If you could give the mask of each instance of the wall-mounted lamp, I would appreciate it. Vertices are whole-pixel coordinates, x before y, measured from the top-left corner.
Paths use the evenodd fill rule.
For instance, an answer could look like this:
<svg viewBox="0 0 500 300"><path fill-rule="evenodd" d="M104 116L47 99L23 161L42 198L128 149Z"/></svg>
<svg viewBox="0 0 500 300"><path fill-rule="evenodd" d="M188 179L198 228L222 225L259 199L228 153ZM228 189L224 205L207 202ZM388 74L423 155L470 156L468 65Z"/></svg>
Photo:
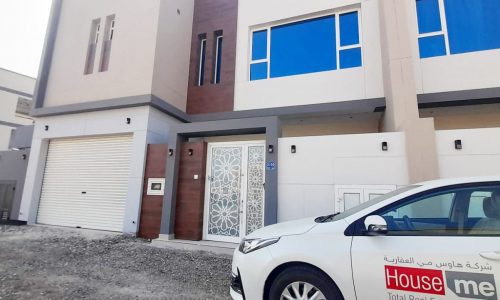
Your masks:
<svg viewBox="0 0 500 300"><path fill-rule="evenodd" d="M127 125L131 124L131 118L126 118L126 124L129 124Z"/></svg>
<svg viewBox="0 0 500 300"><path fill-rule="evenodd" d="M291 148L291 153L294 154L297 152L296 145L292 145Z"/></svg>
<svg viewBox="0 0 500 300"><path fill-rule="evenodd" d="M22 160L26 160L27 159L27 155L26 154L22 154L21 158L22 156Z"/></svg>
<svg viewBox="0 0 500 300"><path fill-rule="evenodd" d="M386 142L382 142L382 151L388 151L388 143Z"/></svg>
<svg viewBox="0 0 500 300"><path fill-rule="evenodd" d="M188 154L189 156L193 156L193 149L189 149L188 152Z"/></svg>
<svg viewBox="0 0 500 300"><path fill-rule="evenodd" d="M168 151L168 155L171 156L173 156L174 152L174 150L173 149L169 149Z"/></svg>
<svg viewBox="0 0 500 300"><path fill-rule="evenodd" d="M462 150L463 148L462 141L460 140L456 140L454 141L455 149L458 150Z"/></svg>
<svg viewBox="0 0 500 300"><path fill-rule="evenodd" d="M269 145L268 147L268 151L269 153L273 153L274 151L274 146L273 145Z"/></svg>
<svg viewBox="0 0 500 300"><path fill-rule="evenodd" d="M44 129L45 127L45 131L48 131L49 130L49 126L47 125L45 125Z"/></svg>

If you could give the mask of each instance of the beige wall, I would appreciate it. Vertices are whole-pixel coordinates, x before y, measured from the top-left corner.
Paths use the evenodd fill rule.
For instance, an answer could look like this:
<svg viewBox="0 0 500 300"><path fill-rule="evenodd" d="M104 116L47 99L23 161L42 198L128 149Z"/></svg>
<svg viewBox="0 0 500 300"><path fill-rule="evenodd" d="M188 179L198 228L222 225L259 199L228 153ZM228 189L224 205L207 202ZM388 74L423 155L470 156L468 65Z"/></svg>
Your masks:
<svg viewBox="0 0 500 300"><path fill-rule="evenodd" d="M442 108L424 109L420 110L420 117L433 117L436 130L464 129L475 128L485 128L500 127L500 104L496 104L494 105L489 105L467 106Z"/></svg>
<svg viewBox="0 0 500 300"><path fill-rule="evenodd" d="M147 94L151 93L154 60L159 13L160 0L150 0L146 1L134 0L73 0L63 1L61 15L54 50L54 56L50 71L44 106L48 107L128 96ZM106 16L116 14L116 24L110 59L109 71L100 73L95 67L93 74L84 75L84 71L92 19L101 18L101 42L105 25ZM96 66L100 56L100 42L96 52Z"/></svg>
<svg viewBox="0 0 500 300"><path fill-rule="evenodd" d="M36 81L36 79L31 77L14 72L4 69L0 68L0 86L8 88L29 94L33 94Z"/></svg>
<svg viewBox="0 0 500 300"><path fill-rule="evenodd" d="M180 109L186 112L186 106L189 72L192 30L194 6L194 0L163 0L160 5L158 29L158 36L156 48L156 53L154 65L154 74L152 86L152 93Z"/></svg>
<svg viewBox="0 0 500 300"><path fill-rule="evenodd" d="M361 114L331 117L327 117L305 118L297 120L284 120L282 123L282 137L288 137L319 136L328 135L358 134L363 133L375 133L379 132L380 113L372 113L370 114Z"/></svg>

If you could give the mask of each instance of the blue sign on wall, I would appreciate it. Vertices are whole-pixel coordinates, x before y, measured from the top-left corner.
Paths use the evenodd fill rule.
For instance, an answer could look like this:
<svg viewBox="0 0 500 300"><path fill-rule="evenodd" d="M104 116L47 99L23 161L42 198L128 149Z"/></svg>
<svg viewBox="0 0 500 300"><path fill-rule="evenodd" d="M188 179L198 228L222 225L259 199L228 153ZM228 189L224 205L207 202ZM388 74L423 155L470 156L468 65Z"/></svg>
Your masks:
<svg viewBox="0 0 500 300"><path fill-rule="evenodd" d="M266 169L270 171L272 171L276 169L276 163L271 161L272 162L267 162L266 165Z"/></svg>

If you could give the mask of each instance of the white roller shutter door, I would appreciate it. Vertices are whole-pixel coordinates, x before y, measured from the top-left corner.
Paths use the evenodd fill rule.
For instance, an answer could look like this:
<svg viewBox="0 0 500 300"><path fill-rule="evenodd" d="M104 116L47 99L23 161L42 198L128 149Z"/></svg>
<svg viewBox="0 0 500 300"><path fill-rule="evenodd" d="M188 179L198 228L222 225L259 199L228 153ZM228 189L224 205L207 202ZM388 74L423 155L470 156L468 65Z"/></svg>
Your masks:
<svg viewBox="0 0 500 300"><path fill-rule="evenodd" d="M132 135L123 135L119 136L91 137L70 139L50 140L38 213L37 222L43 224L86 228L113 231L122 231L130 172L132 139Z"/></svg>

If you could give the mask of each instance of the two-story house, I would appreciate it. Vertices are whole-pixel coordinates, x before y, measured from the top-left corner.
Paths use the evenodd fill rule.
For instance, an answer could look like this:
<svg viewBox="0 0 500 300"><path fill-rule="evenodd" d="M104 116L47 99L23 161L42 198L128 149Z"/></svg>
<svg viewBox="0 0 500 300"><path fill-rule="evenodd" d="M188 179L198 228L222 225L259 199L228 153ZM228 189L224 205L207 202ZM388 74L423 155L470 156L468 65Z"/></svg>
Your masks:
<svg viewBox="0 0 500 300"><path fill-rule="evenodd" d="M342 0L338 1L260 0L164 0L54 1L32 114L37 120L19 219L35 223L108 230L137 234L155 213L160 239L208 240L235 243L246 234L265 225L347 209L399 187L431 178L499 174L500 144L494 137L500 134L500 3L495 0ZM162 190L157 207L141 214L150 189ZM149 186L148 169L160 163L166 179ZM163 158L150 158L147 145L168 144Z"/></svg>

